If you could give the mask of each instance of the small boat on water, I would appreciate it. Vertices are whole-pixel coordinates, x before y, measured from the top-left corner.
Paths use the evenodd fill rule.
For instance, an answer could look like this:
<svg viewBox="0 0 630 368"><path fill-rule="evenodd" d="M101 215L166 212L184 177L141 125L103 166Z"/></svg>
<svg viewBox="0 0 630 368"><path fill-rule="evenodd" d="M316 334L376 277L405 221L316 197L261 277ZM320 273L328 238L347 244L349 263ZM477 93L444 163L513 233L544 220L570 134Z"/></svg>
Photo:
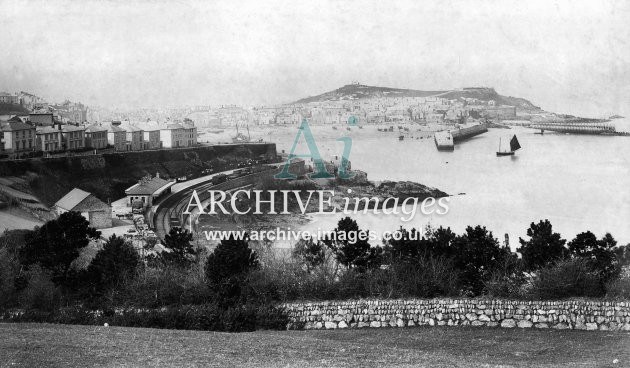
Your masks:
<svg viewBox="0 0 630 368"><path fill-rule="evenodd" d="M520 144L515 134L510 141L510 150L508 151L509 150L502 151L501 148L501 139L500 137L499 151L495 152L497 156L513 156L515 153L515 151L521 148Z"/></svg>
<svg viewBox="0 0 630 368"><path fill-rule="evenodd" d="M232 137L232 142L235 143L246 143L251 141L251 137L249 133L249 129L247 125L247 131L248 135L246 137L244 134L240 133L238 127L238 123L236 126L236 136Z"/></svg>

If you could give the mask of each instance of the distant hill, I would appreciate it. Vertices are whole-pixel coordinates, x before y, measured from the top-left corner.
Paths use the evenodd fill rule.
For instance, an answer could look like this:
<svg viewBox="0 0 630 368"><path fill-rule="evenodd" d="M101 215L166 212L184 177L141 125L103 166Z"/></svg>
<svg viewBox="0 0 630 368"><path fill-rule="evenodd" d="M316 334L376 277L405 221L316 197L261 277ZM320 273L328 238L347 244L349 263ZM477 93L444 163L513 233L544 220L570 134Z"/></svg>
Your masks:
<svg viewBox="0 0 630 368"><path fill-rule="evenodd" d="M409 89L402 89L354 84L350 84L334 90L315 96L304 98L294 102L293 104L302 104L314 102L339 101L347 101L370 98L381 97L420 97L435 96L449 99L472 98L476 98L483 101L495 100L498 105L508 105L530 110L539 110L540 108L534 105L526 99L508 96L503 96L499 94L492 88L485 87L473 88L465 88L461 90L441 91L425 91Z"/></svg>
<svg viewBox="0 0 630 368"><path fill-rule="evenodd" d="M29 113L28 109L27 109L22 106L18 104L2 103L0 103L0 115L6 115L25 114L29 114Z"/></svg>
<svg viewBox="0 0 630 368"><path fill-rule="evenodd" d="M465 88L461 90L454 90L438 95L441 97L449 99L468 98L476 98L483 101L493 100L497 102L497 105L508 105L530 110L538 110L541 108L534 105L529 101L522 98L500 95L493 88L485 87L479 87L477 88Z"/></svg>
<svg viewBox="0 0 630 368"><path fill-rule="evenodd" d="M315 96L304 98L293 103L300 104L312 102L338 101L341 100L353 100L378 97L392 97L396 96L403 97L425 97L443 93L446 91L423 91L407 89L402 89L383 87L371 86L356 84L349 84L351 85L346 85L333 91L328 92Z"/></svg>

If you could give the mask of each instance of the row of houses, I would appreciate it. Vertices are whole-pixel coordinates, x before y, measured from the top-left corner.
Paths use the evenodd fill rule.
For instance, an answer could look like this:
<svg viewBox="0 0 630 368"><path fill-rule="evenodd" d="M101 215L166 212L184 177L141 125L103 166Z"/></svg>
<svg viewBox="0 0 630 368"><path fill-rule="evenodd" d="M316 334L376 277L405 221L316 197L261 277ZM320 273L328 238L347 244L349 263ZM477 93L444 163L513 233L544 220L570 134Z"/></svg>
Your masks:
<svg viewBox="0 0 630 368"><path fill-rule="evenodd" d="M112 148L116 151L137 151L150 149L188 147L197 145L197 129L192 122L160 124L156 122L135 123L115 121L103 124L80 125L76 126L67 124L32 122L16 115L6 120L0 120L0 154L31 152L35 151L52 152L71 150Z"/></svg>

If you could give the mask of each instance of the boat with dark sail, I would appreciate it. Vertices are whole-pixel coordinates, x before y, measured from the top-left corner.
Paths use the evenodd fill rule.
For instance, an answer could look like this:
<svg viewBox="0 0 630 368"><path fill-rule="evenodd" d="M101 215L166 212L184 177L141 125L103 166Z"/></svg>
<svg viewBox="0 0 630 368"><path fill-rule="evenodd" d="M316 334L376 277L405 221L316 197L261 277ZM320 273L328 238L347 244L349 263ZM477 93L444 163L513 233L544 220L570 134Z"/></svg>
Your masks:
<svg viewBox="0 0 630 368"><path fill-rule="evenodd" d="M502 151L501 148L501 139L500 137L499 151L495 152L497 156L513 156L517 150L521 148L520 144L515 134L510 141L509 147L509 151L507 150Z"/></svg>

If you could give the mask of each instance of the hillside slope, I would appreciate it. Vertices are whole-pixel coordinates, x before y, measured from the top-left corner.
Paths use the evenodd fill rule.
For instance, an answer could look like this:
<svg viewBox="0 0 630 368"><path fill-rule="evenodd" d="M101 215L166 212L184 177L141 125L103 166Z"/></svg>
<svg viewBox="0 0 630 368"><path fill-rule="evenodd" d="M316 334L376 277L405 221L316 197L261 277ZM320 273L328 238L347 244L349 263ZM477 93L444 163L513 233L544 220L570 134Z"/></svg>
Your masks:
<svg viewBox="0 0 630 368"><path fill-rule="evenodd" d="M385 87L370 86L357 84L350 84L334 90L315 96L304 98L293 103L296 104L301 104L313 102L338 101L341 100L353 100L378 97L425 97L443 93L446 91L425 91L406 89L401 89Z"/></svg>
<svg viewBox="0 0 630 368"><path fill-rule="evenodd" d="M482 101L488 101L492 100L496 101L498 105L509 105L528 110L539 110L540 108L529 101L522 98L501 95L492 88L488 87L470 88L466 88L461 90L441 91L426 91L362 85L358 84L350 84L322 94L301 99L292 103L294 104L301 104L334 101L349 101L363 99L383 97L424 97L433 96L450 99L475 98Z"/></svg>
<svg viewBox="0 0 630 368"><path fill-rule="evenodd" d="M461 90L450 91L439 95L439 97L450 99L469 98L475 98L484 101L494 100L499 105L507 105L529 110L539 110L541 107L536 106L529 101L523 98L514 97L501 95L494 90L494 88L484 87L478 88L468 88Z"/></svg>

